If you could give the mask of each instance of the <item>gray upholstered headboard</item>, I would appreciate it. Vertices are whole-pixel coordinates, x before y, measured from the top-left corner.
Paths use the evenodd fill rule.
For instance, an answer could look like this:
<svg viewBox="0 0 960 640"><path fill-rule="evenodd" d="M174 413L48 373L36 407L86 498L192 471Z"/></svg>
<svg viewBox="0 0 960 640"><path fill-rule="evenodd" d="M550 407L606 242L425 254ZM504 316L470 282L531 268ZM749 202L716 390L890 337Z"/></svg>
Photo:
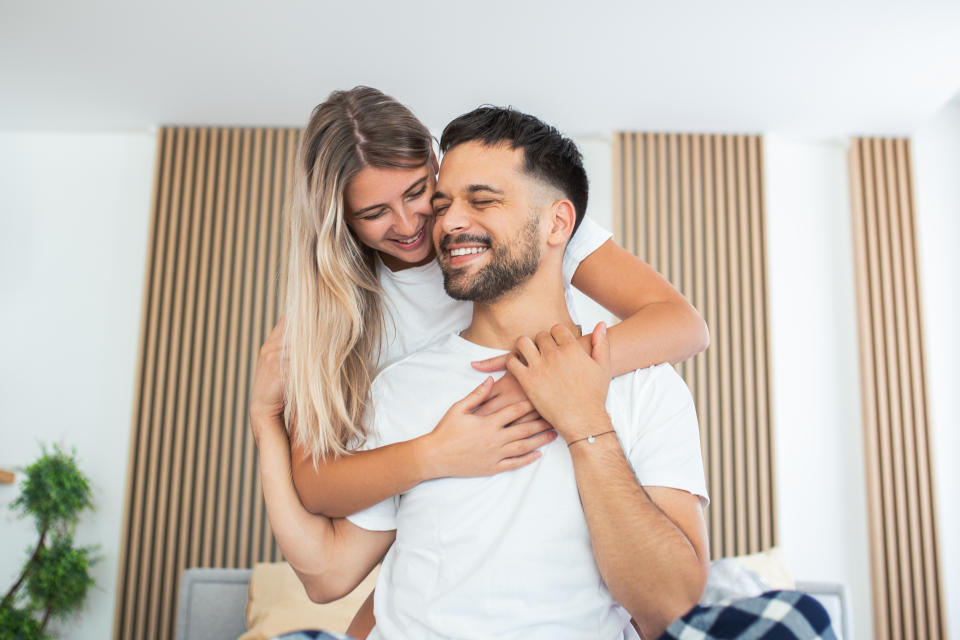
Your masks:
<svg viewBox="0 0 960 640"><path fill-rule="evenodd" d="M245 632L245 610L248 594L249 569L186 569L181 579L176 626L176 640L235 640ZM848 596L844 584L817 582L797 582L797 589L812 595L825 607L832 621L838 640L853 640Z"/></svg>

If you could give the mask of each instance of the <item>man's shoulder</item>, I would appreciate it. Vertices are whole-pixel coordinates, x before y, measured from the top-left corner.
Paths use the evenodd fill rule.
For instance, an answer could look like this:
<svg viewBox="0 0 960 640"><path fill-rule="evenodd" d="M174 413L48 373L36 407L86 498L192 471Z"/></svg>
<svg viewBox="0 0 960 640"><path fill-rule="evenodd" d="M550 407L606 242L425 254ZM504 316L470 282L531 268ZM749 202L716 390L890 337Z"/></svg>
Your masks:
<svg viewBox="0 0 960 640"><path fill-rule="evenodd" d="M692 399L689 389L683 379L670 363L664 363L637 370L616 377L611 380L610 390L621 397L634 397L639 394L684 399Z"/></svg>

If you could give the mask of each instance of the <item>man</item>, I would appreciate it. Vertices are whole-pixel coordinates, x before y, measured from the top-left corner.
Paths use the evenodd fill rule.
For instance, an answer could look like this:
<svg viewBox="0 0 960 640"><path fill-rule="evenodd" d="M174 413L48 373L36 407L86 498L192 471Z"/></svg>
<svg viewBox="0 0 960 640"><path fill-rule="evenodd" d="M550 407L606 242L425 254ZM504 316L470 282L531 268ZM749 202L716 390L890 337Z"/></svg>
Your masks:
<svg viewBox="0 0 960 640"><path fill-rule="evenodd" d="M574 339L577 331L564 301L561 270L564 247L584 213L588 185L576 145L537 119L508 109L482 108L458 118L446 128L440 146L445 153L434 201L437 217L434 238L449 295L475 301L471 325L459 335L451 335L385 369L373 384L372 448L421 435L439 421L446 409L485 378L469 364L516 347L521 355L507 363L538 411L562 436L542 449L542 459L524 468L490 477L433 480L320 531L321 570L299 573L312 599L329 600L350 591L386 552L376 590L376 626L369 638L493 637L516 638L622 638L632 616L644 637L655 637L697 602L706 578L708 551L702 510L706 497L696 417L689 392L673 369L665 364L610 380L608 350L602 325L593 334L593 354L587 355Z"/></svg>

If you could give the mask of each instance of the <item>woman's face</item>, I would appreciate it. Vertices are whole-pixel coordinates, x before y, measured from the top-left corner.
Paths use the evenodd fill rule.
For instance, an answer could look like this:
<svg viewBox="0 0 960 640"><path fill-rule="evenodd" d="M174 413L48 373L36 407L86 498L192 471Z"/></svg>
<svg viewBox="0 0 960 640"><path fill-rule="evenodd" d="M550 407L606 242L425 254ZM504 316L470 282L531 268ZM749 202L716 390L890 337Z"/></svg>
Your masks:
<svg viewBox="0 0 960 640"><path fill-rule="evenodd" d="M430 201L435 189L435 164L432 162L417 168L386 168L366 167L355 176L346 189L347 223L363 243L379 252L384 264L394 272L427 263L435 257L432 240L433 211Z"/></svg>

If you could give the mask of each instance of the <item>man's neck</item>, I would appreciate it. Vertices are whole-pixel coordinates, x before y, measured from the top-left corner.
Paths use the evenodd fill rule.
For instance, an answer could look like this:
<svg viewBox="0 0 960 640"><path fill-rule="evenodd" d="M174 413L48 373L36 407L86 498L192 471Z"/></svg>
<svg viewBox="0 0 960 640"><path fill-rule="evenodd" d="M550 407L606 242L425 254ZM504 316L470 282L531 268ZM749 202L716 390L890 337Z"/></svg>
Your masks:
<svg viewBox="0 0 960 640"><path fill-rule="evenodd" d="M579 336L579 329L572 320L567 307L560 275L542 269L528 281L516 289L509 292L493 303L474 303L471 325L461 333L461 337L482 346L506 350L513 349L518 338L522 336L534 337L538 332L550 330L554 325L562 324Z"/></svg>

